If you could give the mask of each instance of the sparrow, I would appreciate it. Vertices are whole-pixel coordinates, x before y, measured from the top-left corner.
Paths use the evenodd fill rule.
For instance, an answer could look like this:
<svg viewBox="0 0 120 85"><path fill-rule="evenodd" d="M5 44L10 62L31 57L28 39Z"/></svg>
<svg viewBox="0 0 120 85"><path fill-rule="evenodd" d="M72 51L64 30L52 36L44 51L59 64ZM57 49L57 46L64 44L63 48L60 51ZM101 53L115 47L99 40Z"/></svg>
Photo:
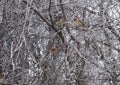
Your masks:
<svg viewBox="0 0 120 85"><path fill-rule="evenodd" d="M82 21L78 18L74 18L74 25L77 27L84 27L85 25L83 21Z"/></svg>
<svg viewBox="0 0 120 85"><path fill-rule="evenodd" d="M64 27L65 25L65 21L62 17L60 20L56 22L56 26L57 25L60 27Z"/></svg>
<svg viewBox="0 0 120 85"><path fill-rule="evenodd" d="M54 47L51 47L50 52L51 54L56 55L58 52L58 50L56 46L52 46Z"/></svg>

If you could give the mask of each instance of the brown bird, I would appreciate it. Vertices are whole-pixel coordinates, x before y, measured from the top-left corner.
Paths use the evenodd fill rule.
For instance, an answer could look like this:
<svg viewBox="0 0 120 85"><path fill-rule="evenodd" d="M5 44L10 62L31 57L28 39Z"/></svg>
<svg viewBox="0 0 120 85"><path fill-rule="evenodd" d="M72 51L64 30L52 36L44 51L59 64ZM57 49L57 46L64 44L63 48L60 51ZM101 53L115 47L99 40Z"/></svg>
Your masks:
<svg viewBox="0 0 120 85"><path fill-rule="evenodd" d="M82 21L78 18L74 18L74 25L77 27L84 27L85 25L83 21Z"/></svg>
<svg viewBox="0 0 120 85"><path fill-rule="evenodd" d="M56 22L57 25L61 27L64 27L65 25L65 21L62 17L58 22Z"/></svg>
<svg viewBox="0 0 120 85"><path fill-rule="evenodd" d="M51 54L56 55L58 52L58 50L56 46L53 46L53 48L52 46L50 50Z"/></svg>

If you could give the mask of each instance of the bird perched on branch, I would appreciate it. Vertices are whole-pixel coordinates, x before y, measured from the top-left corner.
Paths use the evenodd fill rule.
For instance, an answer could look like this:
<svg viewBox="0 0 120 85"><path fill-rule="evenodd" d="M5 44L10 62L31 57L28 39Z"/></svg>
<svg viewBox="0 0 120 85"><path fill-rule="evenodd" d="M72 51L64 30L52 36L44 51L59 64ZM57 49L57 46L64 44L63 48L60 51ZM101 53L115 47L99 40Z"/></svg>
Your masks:
<svg viewBox="0 0 120 85"><path fill-rule="evenodd" d="M58 52L58 48L55 46L54 46L50 48L50 52L52 55L56 55Z"/></svg>
<svg viewBox="0 0 120 85"><path fill-rule="evenodd" d="M74 25L77 27L84 27L85 26L84 22L77 17L75 18L74 19Z"/></svg>
<svg viewBox="0 0 120 85"><path fill-rule="evenodd" d="M56 22L56 26L57 25L60 27L64 27L65 25L65 20L62 18Z"/></svg>

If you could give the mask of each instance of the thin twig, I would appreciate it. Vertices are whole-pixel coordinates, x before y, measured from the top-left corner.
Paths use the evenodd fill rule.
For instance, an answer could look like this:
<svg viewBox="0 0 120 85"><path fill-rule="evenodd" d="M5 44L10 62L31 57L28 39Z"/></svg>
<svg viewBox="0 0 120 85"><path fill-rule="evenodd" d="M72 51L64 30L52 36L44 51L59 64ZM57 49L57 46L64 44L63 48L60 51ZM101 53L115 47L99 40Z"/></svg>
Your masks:
<svg viewBox="0 0 120 85"><path fill-rule="evenodd" d="M58 29L54 28L56 27L53 28L50 22L39 12L37 8L32 6L31 9L44 21L50 28L51 29L52 29L56 32L58 32ZM59 33L58 34L62 40L63 44L64 42L64 38L62 33L61 32ZM28 4L27 1L23 0L24 3L27 4Z"/></svg>

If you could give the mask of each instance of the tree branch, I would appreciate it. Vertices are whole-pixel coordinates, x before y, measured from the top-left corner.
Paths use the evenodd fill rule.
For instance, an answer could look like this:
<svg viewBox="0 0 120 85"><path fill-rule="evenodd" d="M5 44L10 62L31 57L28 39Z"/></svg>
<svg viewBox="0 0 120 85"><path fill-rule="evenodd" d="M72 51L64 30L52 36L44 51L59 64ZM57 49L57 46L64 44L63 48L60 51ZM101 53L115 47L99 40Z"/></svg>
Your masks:
<svg viewBox="0 0 120 85"><path fill-rule="evenodd" d="M64 42L64 38L62 33L60 32L59 31L59 30L52 26L52 23L51 25L52 21L51 23L41 14L39 12L35 7L30 8L44 21L48 26L56 32L58 32L57 34L59 35L62 40L63 44ZM23 0L24 3L27 4L28 4L27 1Z"/></svg>

